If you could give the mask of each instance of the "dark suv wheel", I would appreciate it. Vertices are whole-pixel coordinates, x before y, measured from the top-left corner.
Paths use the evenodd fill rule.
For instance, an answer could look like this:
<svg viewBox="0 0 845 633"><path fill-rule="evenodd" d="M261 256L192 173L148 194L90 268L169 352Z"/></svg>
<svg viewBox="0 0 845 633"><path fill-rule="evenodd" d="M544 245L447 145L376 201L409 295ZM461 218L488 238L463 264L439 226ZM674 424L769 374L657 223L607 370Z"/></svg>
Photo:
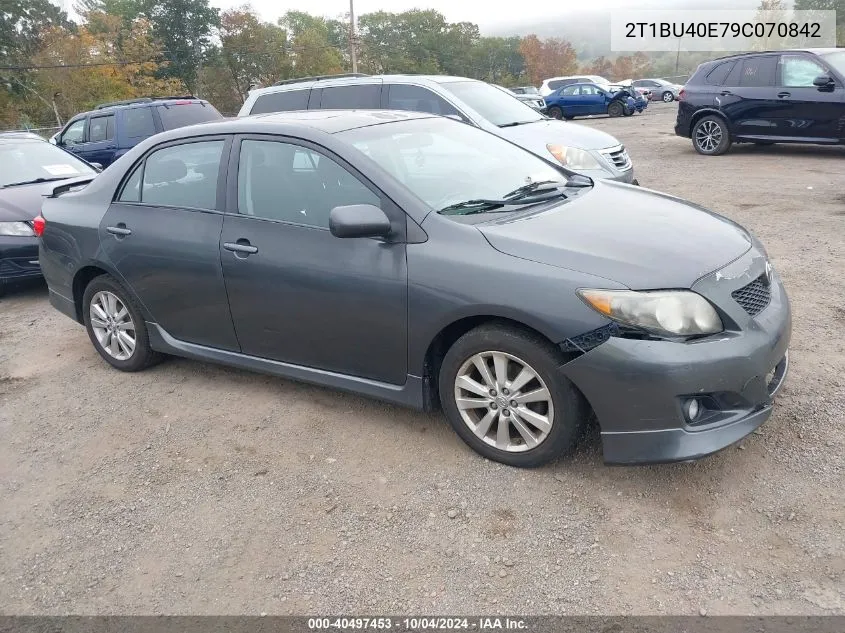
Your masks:
<svg viewBox="0 0 845 633"><path fill-rule="evenodd" d="M721 118L712 114L711 116L705 116L696 123L692 131L692 141L695 149L699 154L714 156L723 154L728 150L732 143L726 122Z"/></svg>
<svg viewBox="0 0 845 633"><path fill-rule="evenodd" d="M492 460L519 467L537 467L570 452L582 431L586 420L586 403L575 387L559 370L561 362L559 350L538 335L502 324L489 324L472 330L457 340L444 357L439 377L439 390L442 407L454 430L475 451Z"/></svg>

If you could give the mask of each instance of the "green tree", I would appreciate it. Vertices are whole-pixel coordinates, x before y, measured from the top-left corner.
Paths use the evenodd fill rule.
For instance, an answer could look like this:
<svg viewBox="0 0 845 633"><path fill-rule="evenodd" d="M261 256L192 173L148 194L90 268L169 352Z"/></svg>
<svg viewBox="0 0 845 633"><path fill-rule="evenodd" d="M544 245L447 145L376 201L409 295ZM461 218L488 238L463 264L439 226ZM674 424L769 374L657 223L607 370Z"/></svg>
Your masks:
<svg viewBox="0 0 845 633"><path fill-rule="evenodd" d="M288 54L287 33L279 26L261 21L249 6L240 7L222 13L219 34L221 45L219 52L221 60L229 72L236 92L243 99L251 87L257 85L268 85L290 74L291 66Z"/></svg>
<svg viewBox="0 0 845 633"><path fill-rule="evenodd" d="M42 45L45 33L52 28L70 28L66 13L48 0L3 0L0 9L0 65L6 66L24 64L37 52Z"/></svg>
<svg viewBox="0 0 845 633"><path fill-rule="evenodd" d="M293 76L310 76L338 73L344 71L345 61L343 52L332 42L332 38L339 38L339 33L335 21L298 11L287 11L279 21L279 25L287 31L291 54Z"/></svg>

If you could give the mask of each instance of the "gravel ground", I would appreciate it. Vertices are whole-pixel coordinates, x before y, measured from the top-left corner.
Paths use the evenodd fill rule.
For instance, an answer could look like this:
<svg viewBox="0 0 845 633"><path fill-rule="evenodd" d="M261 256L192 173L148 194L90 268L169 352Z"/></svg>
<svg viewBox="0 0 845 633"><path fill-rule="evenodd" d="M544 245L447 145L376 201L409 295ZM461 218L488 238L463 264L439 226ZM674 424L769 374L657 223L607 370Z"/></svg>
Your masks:
<svg viewBox="0 0 845 633"><path fill-rule="evenodd" d="M590 119L582 123L613 133L628 146L642 184L696 201L743 223L762 238L790 293L795 311L791 373L770 421L739 445L698 463L630 468L604 467L596 434L586 439L573 458L536 471L515 470L480 459L459 441L440 416L416 413L350 395L176 358L142 374L125 374L109 369L92 348L83 329L49 307L43 286L13 293L0 304L0 612L24 614L499 613L514 614L845 614L843 421L845 397L845 148L740 146L719 159L695 155L689 141L673 136L674 105L653 104L645 114L623 119Z"/></svg>

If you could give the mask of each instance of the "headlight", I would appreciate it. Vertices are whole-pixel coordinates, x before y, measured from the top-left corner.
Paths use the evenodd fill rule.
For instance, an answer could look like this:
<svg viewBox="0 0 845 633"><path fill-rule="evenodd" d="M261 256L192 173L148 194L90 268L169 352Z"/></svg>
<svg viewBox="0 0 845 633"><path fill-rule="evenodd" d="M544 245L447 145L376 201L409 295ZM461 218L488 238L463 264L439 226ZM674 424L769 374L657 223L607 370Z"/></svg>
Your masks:
<svg viewBox="0 0 845 633"><path fill-rule="evenodd" d="M547 148L552 155L564 166L574 170L582 170L603 169L598 162L587 150L560 145L548 144Z"/></svg>
<svg viewBox="0 0 845 633"><path fill-rule="evenodd" d="M33 236L35 235L30 225L25 222L0 222L0 236Z"/></svg>
<svg viewBox="0 0 845 633"><path fill-rule="evenodd" d="M711 304L699 294L689 291L653 291L641 292L633 291L584 289L578 291L579 296L591 307L602 314L621 323L645 329L660 335L687 336L717 333L724 329L720 318Z"/></svg>

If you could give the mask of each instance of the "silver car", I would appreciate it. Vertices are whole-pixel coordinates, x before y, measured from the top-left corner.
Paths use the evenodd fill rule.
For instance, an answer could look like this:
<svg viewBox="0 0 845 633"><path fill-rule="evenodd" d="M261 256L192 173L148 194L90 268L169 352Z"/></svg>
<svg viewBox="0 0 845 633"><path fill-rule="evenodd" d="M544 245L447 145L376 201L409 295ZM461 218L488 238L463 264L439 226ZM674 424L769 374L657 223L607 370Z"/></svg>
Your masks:
<svg viewBox="0 0 845 633"><path fill-rule="evenodd" d="M585 126L549 119L521 101L509 91L481 81L450 76L385 75L381 76L348 75L287 80L273 86L252 91L240 111L238 117L274 112L327 109L382 109L416 111L448 116L500 136L548 160L555 160L570 169L594 179L606 179L635 184L633 166L624 146L613 136Z"/></svg>
<svg viewBox="0 0 845 633"><path fill-rule="evenodd" d="M670 103L678 99L678 95L683 86L671 83L663 79L641 79L632 82L634 87L640 89L647 89L651 91L649 99L653 101L660 100L666 103Z"/></svg>

